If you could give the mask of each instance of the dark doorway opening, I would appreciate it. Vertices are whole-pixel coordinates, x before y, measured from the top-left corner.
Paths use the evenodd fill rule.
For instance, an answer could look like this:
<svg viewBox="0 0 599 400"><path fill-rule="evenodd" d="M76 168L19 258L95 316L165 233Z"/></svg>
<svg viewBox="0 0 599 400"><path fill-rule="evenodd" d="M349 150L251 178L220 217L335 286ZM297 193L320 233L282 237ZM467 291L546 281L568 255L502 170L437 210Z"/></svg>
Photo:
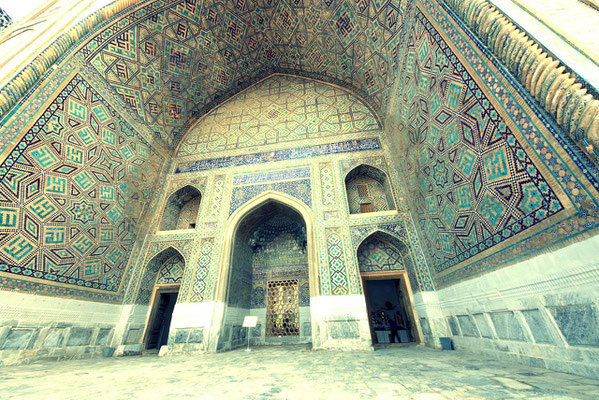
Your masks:
<svg viewBox="0 0 599 400"><path fill-rule="evenodd" d="M417 330L414 324L412 307L406 284L402 278L388 279L371 279L364 277L364 288L366 299L370 326L373 344L408 343L418 342L418 335Z"/></svg>
<svg viewBox="0 0 599 400"><path fill-rule="evenodd" d="M160 349L160 347L167 344L172 315L176 302L178 294L178 289L158 289L155 294L154 299L152 312L147 335L146 348L149 349Z"/></svg>

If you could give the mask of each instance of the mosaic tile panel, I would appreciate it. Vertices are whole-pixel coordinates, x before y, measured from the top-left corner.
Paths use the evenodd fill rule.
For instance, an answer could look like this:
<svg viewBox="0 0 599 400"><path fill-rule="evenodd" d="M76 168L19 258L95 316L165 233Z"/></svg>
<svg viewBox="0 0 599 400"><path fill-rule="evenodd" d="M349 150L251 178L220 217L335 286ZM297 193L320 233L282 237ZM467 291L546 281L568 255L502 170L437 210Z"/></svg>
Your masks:
<svg viewBox="0 0 599 400"><path fill-rule="evenodd" d="M141 136L81 75L74 75L55 95L50 103L38 116L21 140L13 144L13 149L0 165L0 273L20 279L32 278L67 286L118 292L135 236L136 228L144 203L152 196L160 165L164 160Z"/></svg>
<svg viewBox="0 0 599 400"><path fill-rule="evenodd" d="M199 246L200 248L200 252L198 260L198 266L194 277L192 289L191 288L190 302L198 302L207 301L212 299L212 294L209 290L210 269L211 267L214 242L214 238L203 238L200 242Z"/></svg>
<svg viewBox="0 0 599 400"><path fill-rule="evenodd" d="M372 212L386 211L390 209L385 191L383 185L372 178L368 177L357 176L346 184L346 189L348 198L349 210L351 214L356 214L361 213L361 205L368 202L372 207Z"/></svg>
<svg viewBox="0 0 599 400"><path fill-rule="evenodd" d="M407 152L409 173L408 189L413 200L413 213L418 216L421 234L429 254L429 261L435 272L439 273L545 220L563 210L564 206L539 168L531 159L505 119L497 110L458 58L422 12L417 11L411 30L406 63L403 73L402 107L399 111L401 121L409 128Z"/></svg>
<svg viewBox="0 0 599 400"><path fill-rule="evenodd" d="M176 255L165 262L159 269L157 278L156 283L157 285L172 284L180 284L184 273L185 267L185 263L183 259L180 255Z"/></svg>
<svg viewBox="0 0 599 400"><path fill-rule="evenodd" d="M182 277L185 269L185 261L182 255L172 247L168 247L152 258L148 263L144 263L138 288L135 297L135 304L149 304L155 284L165 284L180 283Z"/></svg>
<svg viewBox="0 0 599 400"><path fill-rule="evenodd" d="M275 75L240 93L231 100L204 116L184 137L177 154L182 157L199 154L279 143L302 142L310 139L381 130L381 126L370 109L352 94L342 89L316 81L287 76Z"/></svg>
<svg viewBox="0 0 599 400"><path fill-rule="evenodd" d="M385 271L404 270L406 267L403 259L404 257L398 249L387 241L374 237L362 243L358 250L357 254L360 272L378 272Z"/></svg>
<svg viewBox="0 0 599 400"><path fill-rule="evenodd" d="M331 294L336 295L345 295L350 294L349 285L346 267L347 263L341 234L334 230L329 230L326 238L329 270L330 274Z"/></svg>
<svg viewBox="0 0 599 400"><path fill-rule="evenodd" d="M311 179L300 179L280 182L276 182L264 184L237 186L233 188L229 212L229 216L238 208L245 203L260 194L267 191L275 191L288 194L298 199L310 207L312 206L311 183Z"/></svg>
<svg viewBox="0 0 599 400"><path fill-rule="evenodd" d="M337 201L334 182L332 164L320 164L320 179L322 195L322 203L325 208L337 208Z"/></svg>
<svg viewBox="0 0 599 400"><path fill-rule="evenodd" d="M300 0L292 2L281 1L224 3L217 0L150 0L141 3L134 11L114 19L92 34L77 51L104 78L151 130L162 136L165 143L176 144L192 121L238 91L276 71L298 73L342 84L362 94L378 109L384 108L397 69L402 27L407 5L405 0L321 1L311 2Z"/></svg>
<svg viewBox="0 0 599 400"><path fill-rule="evenodd" d="M268 152L252 153L243 155L212 158L189 162L182 162L177 165L175 173L182 173L199 171L236 166L249 165L271 162L301 159L328 155L381 149L380 139L374 138L367 139L360 139L331 143L320 145L305 146L279 150Z"/></svg>

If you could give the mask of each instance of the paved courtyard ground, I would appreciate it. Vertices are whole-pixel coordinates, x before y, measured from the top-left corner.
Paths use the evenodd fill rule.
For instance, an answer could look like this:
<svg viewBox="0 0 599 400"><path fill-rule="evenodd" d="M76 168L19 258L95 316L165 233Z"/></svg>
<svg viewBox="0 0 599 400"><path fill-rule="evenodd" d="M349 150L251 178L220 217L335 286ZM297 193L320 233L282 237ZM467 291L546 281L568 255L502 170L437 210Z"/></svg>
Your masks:
<svg viewBox="0 0 599 400"><path fill-rule="evenodd" d="M599 382L587 378L502 362L461 351L444 352L420 346L381 349L374 352L349 352L313 351L303 347L269 347L255 348L249 353L239 350L217 354L206 354L166 357L148 356L38 363L0 368L0 399L165 399L302 399L415 399L419 400L458 399L599 399Z"/></svg>

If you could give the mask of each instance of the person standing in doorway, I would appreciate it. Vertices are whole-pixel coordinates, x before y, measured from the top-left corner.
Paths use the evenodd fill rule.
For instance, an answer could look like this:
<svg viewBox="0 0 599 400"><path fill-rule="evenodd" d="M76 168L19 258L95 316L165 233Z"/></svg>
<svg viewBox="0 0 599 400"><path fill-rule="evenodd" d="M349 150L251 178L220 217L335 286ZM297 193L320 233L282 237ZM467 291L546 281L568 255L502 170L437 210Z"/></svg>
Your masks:
<svg viewBox="0 0 599 400"><path fill-rule="evenodd" d="M397 338L397 342L401 344L401 340L398 333L398 327L397 323L394 318L390 318L389 321L390 331L391 329L390 337L390 341L391 343L395 343L395 338Z"/></svg>

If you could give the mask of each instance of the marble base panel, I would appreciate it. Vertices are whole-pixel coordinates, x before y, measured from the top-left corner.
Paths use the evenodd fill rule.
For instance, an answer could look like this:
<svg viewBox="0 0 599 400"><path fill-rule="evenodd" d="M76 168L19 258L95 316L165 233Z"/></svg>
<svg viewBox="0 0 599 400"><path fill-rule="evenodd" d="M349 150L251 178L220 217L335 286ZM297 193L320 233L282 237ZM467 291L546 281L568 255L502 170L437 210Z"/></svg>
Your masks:
<svg viewBox="0 0 599 400"><path fill-rule="evenodd" d="M599 245L599 236L595 236L554 252L544 254L534 258L431 293L417 293L413 296L427 345L439 347L439 337L450 336L455 348L491 354L499 358L584 376L599 379L599 261L596 256Z"/></svg>
<svg viewBox="0 0 599 400"><path fill-rule="evenodd" d="M0 291L0 365L11 365L46 360L73 359L108 356L114 348L115 333L122 311L122 306L118 305L60 298L5 291Z"/></svg>

